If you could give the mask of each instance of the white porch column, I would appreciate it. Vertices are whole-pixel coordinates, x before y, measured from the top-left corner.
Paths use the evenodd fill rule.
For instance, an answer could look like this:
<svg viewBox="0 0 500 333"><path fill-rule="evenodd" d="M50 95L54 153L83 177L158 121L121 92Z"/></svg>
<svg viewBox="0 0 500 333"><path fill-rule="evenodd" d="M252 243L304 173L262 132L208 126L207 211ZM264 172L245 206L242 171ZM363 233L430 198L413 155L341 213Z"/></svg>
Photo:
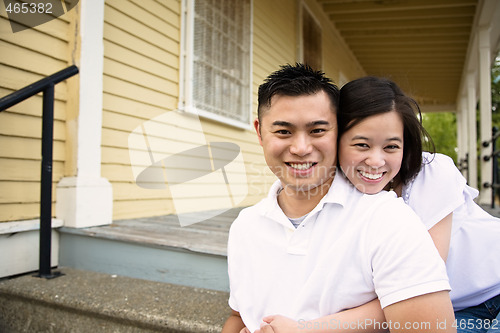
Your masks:
<svg viewBox="0 0 500 333"><path fill-rule="evenodd" d="M480 133L481 143L484 142L490 140L492 135L491 87L491 70L490 41L490 27L488 26L480 29L478 34L479 40L479 86L480 124ZM484 147L481 145L481 155L480 159L481 171L481 188L479 202L485 204L491 202L491 196L492 192L491 188L484 188L485 183L492 183L492 159L486 161L482 158L491 154L492 152L492 143L488 147Z"/></svg>
<svg viewBox="0 0 500 333"><path fill-rule="evenodd" d="M73 82L74 88L78 92L77 101L72 102L74 110L69 110L67 122L68 146L66 164L66 173L72 176L63 178L57 186L56 199L56 216L64 221L65 226L78 228L112 223L112 207L113 201L111 184L105 179L101 177L101 152L103 73L103 42L104 0L81 0L76 8L75 39L73 53L73 59L80 71Z"/></svg>
<svg viewBox="0 0 500 333"><path fill-rule="evenodd" d="M476 118L476 95L475 72L469 72L467 76L467 113L468 141L469 163L468 167L469 173L469 185L474 188L478 189L477 176L477 146L476 139L477 141Z"/></svg>
<svg viewBox="0 0 500 333"><path fill-rule="evenodd" d="M458 151L457 155L458 159L457 163L466 158L468 151L468 139L467 116L467 111L466 107L467 105L466 101L467 101L466 97L462 96L458 99L457 106L458 106L457 111L456 117L457 121L457 139ZM467 179L467 171L463 171L462 173Z"/></svg>

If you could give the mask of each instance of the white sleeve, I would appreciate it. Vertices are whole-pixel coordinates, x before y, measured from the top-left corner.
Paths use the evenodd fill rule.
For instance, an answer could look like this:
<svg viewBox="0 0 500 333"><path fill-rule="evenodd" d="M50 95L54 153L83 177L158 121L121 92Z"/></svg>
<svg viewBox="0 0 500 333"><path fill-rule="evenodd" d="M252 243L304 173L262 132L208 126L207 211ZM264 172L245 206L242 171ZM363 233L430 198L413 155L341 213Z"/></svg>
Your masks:
<svg viewBox="0 0 500 333"><path fill-rule="evenodd" d="M450 290L445 265L438 252L429 234L414 212L400 199L397 204L381 205L375 215L370 227L370 254L374 287L383 308L397 302L421 295L444 290Z"/></svg>
<svg viewBox="0 0 500 333"><path fill-rule="evenodd" d="M424 153L422 169L416 177L410 189L408 204L417 214L428 230L465 202L464 193L468 191L472 195L478 195L471 192L477 191L467 186L466 181L450 157L440 154L433 154Z"/></svg>

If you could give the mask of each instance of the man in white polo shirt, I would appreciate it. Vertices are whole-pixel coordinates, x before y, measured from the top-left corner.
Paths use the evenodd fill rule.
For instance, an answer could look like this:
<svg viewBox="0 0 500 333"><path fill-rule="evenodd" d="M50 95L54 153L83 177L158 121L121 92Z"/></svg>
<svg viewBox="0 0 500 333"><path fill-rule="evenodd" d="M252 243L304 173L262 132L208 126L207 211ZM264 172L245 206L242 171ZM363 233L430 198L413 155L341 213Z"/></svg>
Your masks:
<svg viewBox="0 0 500 333"><path fill-rule="evenodd" d="M366 195L359 192L339 173L335 173L337 132L336 111L338 103L338 90L325 75L301 64L283 66L280 70L271 74L259 88L258 118L254 124L268 166L278 178L266 198L257 204L242 211L231 227L228 245L228 260L230 283L230 295L229 304L233 311L223 329L223 333L240 332L301 332L309 330L317 332L335 329L350 329L355 331L388 329L392 332L453 332L453 311L448 294L449 288L445 267L428 233L411 209L391 193L385 192L375 195ZM385 319L370 315L347 322L334 320L336 313L362 305L377 298L384 310Z"/></svg>

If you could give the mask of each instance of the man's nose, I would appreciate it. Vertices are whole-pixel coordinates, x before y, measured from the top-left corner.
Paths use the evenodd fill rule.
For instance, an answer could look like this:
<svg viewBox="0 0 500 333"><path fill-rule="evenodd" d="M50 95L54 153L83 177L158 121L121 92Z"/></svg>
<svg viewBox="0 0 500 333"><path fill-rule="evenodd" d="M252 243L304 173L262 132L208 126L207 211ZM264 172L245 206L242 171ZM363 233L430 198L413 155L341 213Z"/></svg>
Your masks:
<svg viewBox="0 0 500 333"><path fill-rule="evenodd" d="M295 136L295 137L290 148L290 153L300 156L304 156L312 152L312 146L310 138L306 137L308 136L303 134L299 134Z"/></svg>

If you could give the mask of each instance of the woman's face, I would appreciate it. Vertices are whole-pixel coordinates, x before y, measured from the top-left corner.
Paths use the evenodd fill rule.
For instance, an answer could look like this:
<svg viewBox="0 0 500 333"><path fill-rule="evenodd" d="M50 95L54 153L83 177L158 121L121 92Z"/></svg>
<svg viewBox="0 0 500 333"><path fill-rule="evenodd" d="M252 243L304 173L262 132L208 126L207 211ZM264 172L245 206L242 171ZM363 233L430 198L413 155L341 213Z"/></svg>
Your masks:
<svg viewBox="0 0 500 333"><path fill-rule="evenodd" d="M340 167L349 180L359 191L369 194L374 194L379 192L384 189L387 185L398 173L401 166L403 154L403 139L404 129L402 121L399 115L394 111L388 112L368 117L343 134L340 139L339 150L338 155Z"/></svg>

